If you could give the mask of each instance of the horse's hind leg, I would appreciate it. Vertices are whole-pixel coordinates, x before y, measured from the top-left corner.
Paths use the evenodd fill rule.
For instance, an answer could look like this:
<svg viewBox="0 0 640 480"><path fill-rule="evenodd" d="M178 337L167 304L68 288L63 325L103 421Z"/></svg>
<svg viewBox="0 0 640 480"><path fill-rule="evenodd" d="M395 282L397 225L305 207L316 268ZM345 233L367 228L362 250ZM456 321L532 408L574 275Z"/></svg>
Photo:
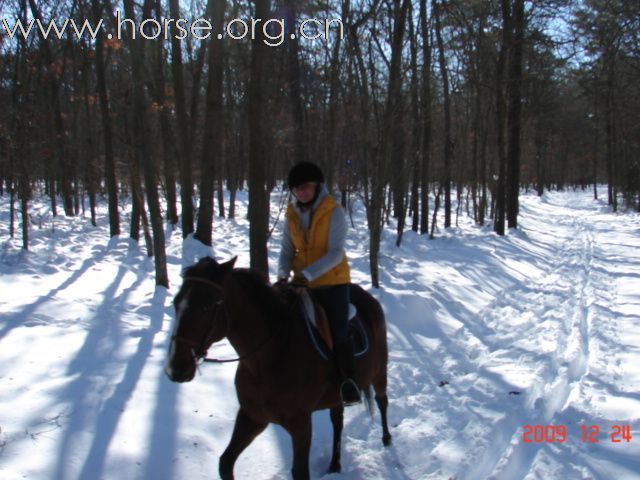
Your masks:
<svg viewBox="0 0 640 480"><path fill-rule="evenodd" d="M339 473L341 470L341 439L343 427L343 417L344 407L342 406L330 408L330 416L333 428L333 438L332 457L329 469L329 473Z"/></svg>
<svg viewBox="0 0 640 480"><path fill-rule="evenodd" d="M386 393L380 395L376 394L375 399L379 409L380 413L383 432L382 440L384 445L387 446L391 444L391 435L389 431L387 419L387 415L388 399Z"/></svg>
<svg viewBox="0 0 640 480"><path fill-rule="evenodd" d="M241 408L238 412L232 436L229 444L220 458L219 465L219 471L220 477L224 480L231 480L234 478L233 473L233 467L238 457L262 431L266 428L267 424L256 422L248 416Z"/></svg>
<svg viewBox="0 0 640 480"><path fill-rule="evenodd" d="M388 398L386 392L387 385L386 366L385 369L375 377L372 383L375 391L375 399L380 412L383 432L382 440L384 445L387 446L391 444L391 435L389 431L387 417Z"/></svg>

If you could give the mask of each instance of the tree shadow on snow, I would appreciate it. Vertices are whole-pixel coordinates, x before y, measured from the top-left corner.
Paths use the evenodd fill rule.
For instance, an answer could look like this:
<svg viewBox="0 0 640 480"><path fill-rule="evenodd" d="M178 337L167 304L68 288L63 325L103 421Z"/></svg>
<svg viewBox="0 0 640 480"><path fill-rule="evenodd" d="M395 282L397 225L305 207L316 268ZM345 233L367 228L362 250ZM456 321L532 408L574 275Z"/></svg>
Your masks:
<svg viewBox="0 0 640 480"><path fill-rule="evenodd" d="M129 296L145 281L150 281L143 268L134 283L116 296L121 283L128 269L121 265L114 280L104 292L103 300L90 324L90 330L83 345L68 366L68 376L77 376L57 398L56 402L70 404L70 422L61 441L54 478L59 479L69 478L70 473L67 469L70 457L79 440L76 435L88 431L94 433L78 478L87 479L100 478L103 473L108 449L121 417L151 353L155 336L161 331L166 293L165 288L157 287L148 312L138 312L151 319L149 326L140 333L136 351L126 362L126 369L121 376L118 368L124 362L114 358L129 337L128 332L123 330L119 315L125 308ZM169 460L169 465L164 464L165 472L172 467ZM109 396L103 402L99 399Z"/></svg>

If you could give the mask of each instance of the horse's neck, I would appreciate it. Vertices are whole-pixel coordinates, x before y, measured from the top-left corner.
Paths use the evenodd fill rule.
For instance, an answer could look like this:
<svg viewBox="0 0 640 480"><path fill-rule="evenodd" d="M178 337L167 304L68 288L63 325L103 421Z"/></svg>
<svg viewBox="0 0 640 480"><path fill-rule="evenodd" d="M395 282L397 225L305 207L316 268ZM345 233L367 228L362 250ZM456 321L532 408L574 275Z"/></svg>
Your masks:
<svg viewBox="0 0 640 480"><path fill-rule="evenodd" d="M257 355L266 352L271 345L279 342L279 329L275 319L270 317L264 310L264 306L258 303L254 297L241 285L237 285L227 307L230 328L228 334L229 341L240 355Z"/></svg>

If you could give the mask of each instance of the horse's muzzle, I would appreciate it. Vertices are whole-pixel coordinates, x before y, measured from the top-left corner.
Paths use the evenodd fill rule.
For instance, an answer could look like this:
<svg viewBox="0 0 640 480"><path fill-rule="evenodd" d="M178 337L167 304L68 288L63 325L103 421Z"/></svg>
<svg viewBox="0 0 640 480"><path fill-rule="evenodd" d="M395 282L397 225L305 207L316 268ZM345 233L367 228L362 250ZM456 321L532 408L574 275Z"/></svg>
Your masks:
<svg viewBox="0 0 640 480"><path fill-rule="evenodd" d="M169 379L173 382L182 383L190 382L194 378L196 369L193 367L188 367L184 369L180 369L173 366L169 364L167 364L164 369L165 373Z"/></svg>

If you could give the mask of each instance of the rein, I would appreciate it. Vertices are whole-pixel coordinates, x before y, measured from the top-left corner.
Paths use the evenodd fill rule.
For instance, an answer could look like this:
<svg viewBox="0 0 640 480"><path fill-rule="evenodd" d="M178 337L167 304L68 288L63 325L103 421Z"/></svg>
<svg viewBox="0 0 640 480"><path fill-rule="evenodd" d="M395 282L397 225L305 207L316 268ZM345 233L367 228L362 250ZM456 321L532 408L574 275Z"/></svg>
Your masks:
<svg viewBox="0 0 640 480"><path fill-rule="evenodd" d="M281 330L282 326L278 331L273 333L264 341L260 344L254 349L246 354L238 356L238 358L229 359L225 359L211 358L205 356L202 361L206 363L219 363L217 364L226 363L230 363L245 360L250 357L257 353L271 341Z"/></svg>
<svg viewBox="0 0 640 480"><path fill-rule="evenodd" d="M254 349L246 354L238 356L237 358L225 359L211 358L207 357L207 353L208 349L205 347L212 335L214 326L212 321L212 328L210 328L202 342L198 342L187 338L175 335L172 338L172 340L184 343L193 347L192 351L196 364L205 363L215 363L219 364L236 362L244 360L254 355L274 339L274 337L280 333L282 326ZM217 291L222 291L222 285L201 277L186 277L182 282L193 281L202 283L211 287ZM219 300L216 304L212 317L215 318L218 308L224 309L223 301ZM230 326L228 314L224 311L228 331Z"/></svg>

